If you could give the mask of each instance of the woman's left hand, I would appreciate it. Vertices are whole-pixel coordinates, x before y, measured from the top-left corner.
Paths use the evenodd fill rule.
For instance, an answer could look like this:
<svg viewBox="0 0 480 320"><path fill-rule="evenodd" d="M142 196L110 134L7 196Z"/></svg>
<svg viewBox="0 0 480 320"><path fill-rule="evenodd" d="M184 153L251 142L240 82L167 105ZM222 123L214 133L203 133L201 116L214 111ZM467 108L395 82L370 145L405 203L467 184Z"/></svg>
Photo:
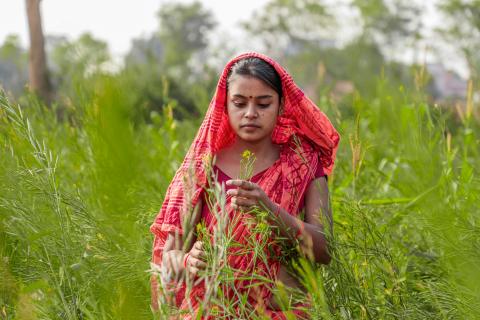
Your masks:
<svg viewBox="0 0 480 320"><path fill-rule="evenodd" d="M241 210L250 211L255 205L261 208L265 207L270 210L271 201L262 188L257 184L250 181L236 179L238 180L228 180L226 183L227 186L237 186L237 189L231 189L227 191L227 195L232 195L231 204L232 208Z"/></svg>

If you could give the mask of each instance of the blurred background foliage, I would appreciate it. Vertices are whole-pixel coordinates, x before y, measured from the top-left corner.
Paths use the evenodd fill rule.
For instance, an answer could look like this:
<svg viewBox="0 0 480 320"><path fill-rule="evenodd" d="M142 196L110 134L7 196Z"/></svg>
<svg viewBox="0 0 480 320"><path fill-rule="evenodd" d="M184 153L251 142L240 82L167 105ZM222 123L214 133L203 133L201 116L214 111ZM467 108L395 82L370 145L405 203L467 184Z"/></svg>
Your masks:
<svg viewBox="0 0 480 320"><path fill-rule="evenodd" d="M441 0L434 7L443 16L442 25L428 31L421 17L424 8L421 2L394 0L355 0L337 4L324 1L298 0L272 0L241 24L254 49L274 57L289 71L295 80L329 117L342 136L335 173L328 179L334 207L335 230L332 265L320 268L317 307L323 310L313 316L340 319L478 319L480 310L479 147L480 1ZM200 2L182 3L168 2L158 10L158 31L131 41L133 45L121 64L115 64L105 42L88 33L75 39L46 35L46 58L54 99L45 102L28 88L28 51L13 34L0 47L0 82L5 91L0 97L0 316L6 319L151 319L148 271L152 239L148 228L161 205L164 193L198 128L215 89L221 69L237 50L212 41L218 26L215 17ZM407 50L420 57L422 39L432 35L457 50L468 65L469 79L464 79L440 65L410 64L399 58ZM347 41L340 30L353 29Z"/></svg>

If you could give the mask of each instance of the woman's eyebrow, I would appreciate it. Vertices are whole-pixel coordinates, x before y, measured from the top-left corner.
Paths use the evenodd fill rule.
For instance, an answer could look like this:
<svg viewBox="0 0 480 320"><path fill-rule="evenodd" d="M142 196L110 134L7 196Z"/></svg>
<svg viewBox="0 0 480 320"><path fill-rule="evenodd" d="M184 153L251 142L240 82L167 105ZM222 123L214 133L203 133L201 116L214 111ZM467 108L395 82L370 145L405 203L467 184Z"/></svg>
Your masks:
<svg viewBox="0 0 480 320"><path fill-rule="evenodd" d="M270 95L262 95L261 96L257 96L254 98L258 99L271 98L274 96ZM247 97L240 94L234 94L233 97L244 98L246 99Z"/></svg>
<svg viewBox="0 0 480 320"><path fill-rule="evenodd" d="M263 96L258 96L254 98L260 99L271 98L274 96L270 95L261 95Z"/></svg>

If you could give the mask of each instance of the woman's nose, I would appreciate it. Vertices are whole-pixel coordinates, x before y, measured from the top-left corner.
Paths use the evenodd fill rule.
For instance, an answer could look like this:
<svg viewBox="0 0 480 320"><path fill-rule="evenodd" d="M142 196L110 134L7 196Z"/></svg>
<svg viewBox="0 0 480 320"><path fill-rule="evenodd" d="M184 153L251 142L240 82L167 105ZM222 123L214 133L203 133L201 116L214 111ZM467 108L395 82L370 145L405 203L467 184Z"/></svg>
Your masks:
<svg viewBox="0 0 480 320"><path fill-rule="evenodd" d="M253 118L257 117L258 114L254 104L252 103L248 105L246 110L245 117L249 118Z"/></svg>

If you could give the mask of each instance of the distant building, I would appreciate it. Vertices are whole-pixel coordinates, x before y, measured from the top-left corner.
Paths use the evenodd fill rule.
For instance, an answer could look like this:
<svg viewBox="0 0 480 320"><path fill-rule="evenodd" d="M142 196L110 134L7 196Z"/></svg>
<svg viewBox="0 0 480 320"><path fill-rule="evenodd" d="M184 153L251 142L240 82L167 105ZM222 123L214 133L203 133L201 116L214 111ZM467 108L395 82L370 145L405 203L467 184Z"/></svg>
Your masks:
<svg viewBox="0 0 480 320"><path fill-rule="evenodd" d="M467 81L454 72L446 69L443 65L438 63L436 64L427 64L427 70L430 74L432 78L430 86L431 95L435 101L465 100L467 91Z"/></svg>
<svg viewBox="0 0 480 320"><path fill-rule="evenodd" d="M339 80L335 82L335 84L330 93L331 98L336 102L340 102L344 97L348 95L353 94L355 90L355 86L353 82L349 80Z"/></svg>

